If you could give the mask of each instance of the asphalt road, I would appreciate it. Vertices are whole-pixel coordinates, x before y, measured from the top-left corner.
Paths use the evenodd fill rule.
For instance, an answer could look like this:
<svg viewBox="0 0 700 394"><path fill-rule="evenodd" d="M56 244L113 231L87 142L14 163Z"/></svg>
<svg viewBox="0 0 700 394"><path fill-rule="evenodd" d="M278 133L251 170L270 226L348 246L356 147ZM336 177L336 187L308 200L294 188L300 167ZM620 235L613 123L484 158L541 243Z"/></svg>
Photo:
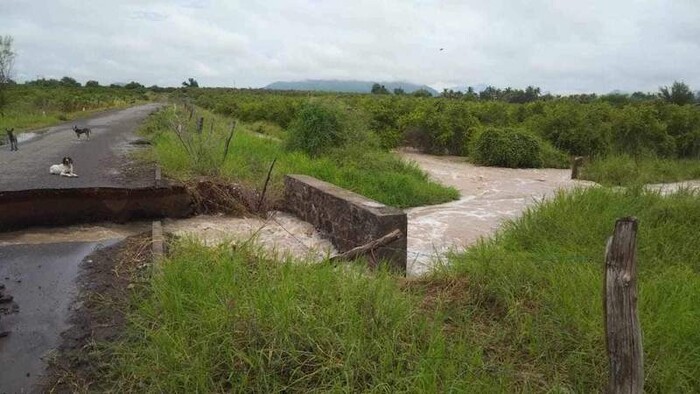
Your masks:
<svg viewBox="0 0 700 394"><path fill-rule="evenodd" d="M76 280L82 260L97 248L112 245L116 240L97 242L85 242L0 246L0 284L6 285L5 293L13 297L16 304L19 308L18 312L0 316L0 331L10 331L9 336L0 339L0 393L26 393L37 392L36 384L41 381L50 351L59 345L62 332L69 327L68 319L71 308L78 306L73 304L77 291Z"/></svg>
<svg viewBox="0 0 700 394"><path fill-rule="evenodd" d="M50 128L47 132L39 134L27 141L23 141L25 136L20 136L19 151L11 153L9 145L0 146L0 191L7 191L54 188L115 187L144 187L153 185L153 169L140 168L126 158L127 152L135 147L129 143L138 138L133 134L147 116L158 108L162 104L148 104L121 110L108 111L85 119L77 120ZM70 156L74 162L74 172L80 176L76 178L63 177L49 174L49 167L54 164L59 164L64 156ZM83 135L79 141L72 129L73 125L91 128L92 134L89 142Z"/></svg>

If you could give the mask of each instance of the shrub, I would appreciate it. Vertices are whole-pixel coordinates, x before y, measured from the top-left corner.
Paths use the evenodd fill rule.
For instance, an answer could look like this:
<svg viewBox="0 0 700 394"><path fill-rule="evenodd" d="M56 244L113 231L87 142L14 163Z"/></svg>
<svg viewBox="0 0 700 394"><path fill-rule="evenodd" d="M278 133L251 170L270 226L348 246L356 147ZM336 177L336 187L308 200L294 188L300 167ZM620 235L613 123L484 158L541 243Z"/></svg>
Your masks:
<svg viewBox="0 0 700 394"><path fill-rule="evenodd" d="M542 141L533 135L523 130L514 128L500 128L490 127L480 132L474 139L472 150L472 157L477 163L485 165L515 168L533 168L542 167L543 163L542 158Z"/></svg>
<svg viewBox="0 0 700 394"><path fill-rule="evenodd" d="M378 145L373 135L368 131L366 119L360 113L354 112L344 107L340 103L311 100L304 104L300 109L289 127L286 142L286 148L290 150L296 150L304 152L312 157L320 156L334 149L343 147L350 143L374 150Z"/></svg>
<svg viewBox="0 0 700 394"><path fill-rule="evenodd" d="M426 101L412 111L401 118L401 122L404 133L405 142L409 145L431 154L438 154L467 155L467 145L471 132L480 122L469 112L469 108L459 103L455 103L435 101Z"/></svg>

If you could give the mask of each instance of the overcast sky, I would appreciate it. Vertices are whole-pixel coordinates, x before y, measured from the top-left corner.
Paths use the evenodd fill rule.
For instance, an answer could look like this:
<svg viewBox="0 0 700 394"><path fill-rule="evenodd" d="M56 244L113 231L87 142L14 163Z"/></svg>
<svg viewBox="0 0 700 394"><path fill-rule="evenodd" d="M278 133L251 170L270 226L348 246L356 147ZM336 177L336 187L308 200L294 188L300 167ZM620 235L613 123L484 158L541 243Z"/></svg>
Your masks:
<svg viewBox="0 0 700 394"><path fill-rule="evenodd" d="M16 53L15 76L17 80L71 76L82 82L93 79L104 83L138 81L145 85L176 86L188 77L194 77L203 86L261 87L276 80L349 79L380 81L404 80L431 85L436 88L483 84L519 87L534 85L554 93L629 91L654 91L679 79L700 90L700 0L412 0L357 0L347 1L291 0L228 1L217 0L0 0L0 35L13 35Z"/></svg>

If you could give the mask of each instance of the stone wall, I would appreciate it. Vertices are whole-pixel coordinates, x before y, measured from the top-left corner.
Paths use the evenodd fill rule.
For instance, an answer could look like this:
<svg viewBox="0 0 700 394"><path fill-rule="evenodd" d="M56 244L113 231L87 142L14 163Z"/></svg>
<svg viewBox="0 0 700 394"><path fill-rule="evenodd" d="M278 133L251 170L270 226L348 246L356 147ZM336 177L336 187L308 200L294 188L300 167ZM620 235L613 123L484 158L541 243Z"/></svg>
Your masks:
<svg viewBox="0 0 700 394"><path fill-rule="evenodd" d="M33 226L53 226L102 221L125 222L130 220L169 217L177 218L190 216L193 212L192 200L184 186L176 186L137 188L87 188L65 189L44 189L0 192L0 232Z"/></svg>
<svg viewBox="0 0 700 394"><path fill-rule="evenodd" d="M392 268L402 273L406 273L407 253L407 218L404 212L396 208L390 207L326 182L305 175L287 175L285 179L285 205L287 210L313 225L327 236L341 253L371 241L398 229L404 234L402 238L374 252L379 261L387 261Z"/></svg>

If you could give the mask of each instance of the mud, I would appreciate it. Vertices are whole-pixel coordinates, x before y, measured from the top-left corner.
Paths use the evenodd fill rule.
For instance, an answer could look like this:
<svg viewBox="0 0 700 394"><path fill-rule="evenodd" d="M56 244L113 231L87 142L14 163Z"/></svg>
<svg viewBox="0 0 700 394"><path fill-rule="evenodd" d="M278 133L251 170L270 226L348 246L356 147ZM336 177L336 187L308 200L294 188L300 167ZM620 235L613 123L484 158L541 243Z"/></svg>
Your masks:
<svg viewBox="0 0 700 394"><path fill-rule="evenodd" d="M97 248L113 243L114 241L98 242L57 243L36 245L8 245L0 247L0 282L19 308L18 312L2 316L0 321L1 331L9 331L9 335L0 339L0 393L35 392L35 386L45 372L46 358L50 355L50 351L58 346L61 332L68 328L67 318L73 300L77 292L75 279L78 275L79 263Z"/></svg>
<svg viewBox="0 0 700 394"><path fill-rule="evenodd" d="M466 162L464 158L444 156L440 157L421 154L409 151L401 151L397 153L405 159L414 162L434 179L445 185L454 187L462 194L459 200L444 204L408 209L408 272L412 275L421 275L444 259L445 252L466 248L481 238L494 234L504 221L518 217L527 207L544 198L551 197L557 189L566 189L589 186L595 183L570 179L571 170L547 169L512 169L476 166Z"/></svg>
<svg viewBox="0 0 700 394"><path fill-rule="evenodd" d="M112 356L109 347L103 345L119 340L125 334L126 316L130 299L133 294L141 289L140 284L144 283L151 260L149 233L143 233L128 238L114 245L99 249L84 259L78 281L79 295L74 305L78 306L70 316L70 328L61 334L62 342L49 362L47 377L41 381L40 386L43 392L97 392L106 391L101 388L99 378L106 375Z"/></svg>

